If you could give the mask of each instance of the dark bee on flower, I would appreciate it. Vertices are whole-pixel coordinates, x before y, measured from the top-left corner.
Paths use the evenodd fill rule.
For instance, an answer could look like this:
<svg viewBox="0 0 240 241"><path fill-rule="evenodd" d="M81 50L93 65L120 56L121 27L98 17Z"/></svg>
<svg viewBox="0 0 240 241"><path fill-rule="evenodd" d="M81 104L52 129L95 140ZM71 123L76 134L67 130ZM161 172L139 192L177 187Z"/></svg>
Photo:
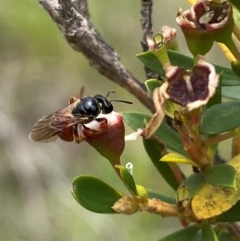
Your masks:
<svg viewBox="0 0 240 241"><path fill-rule="evenodd" d="M99 94L98 94L93 97L85 97L80 99L73 97L70 98L69 105L53 113L43 117L37 121L28 137L33 141L50 142L56 140L58 137L65 141L70 142L75 140L79 144L82 140L82 138L79 129L79 125L83 126L89 123L97 118L99 114L110 114L113 110L113 106L111 102L121 102L129 104L132 104L132 102L121 100L112 100L110 101L107 99L110 93L116 93L113 91L109 91L105 97Z"/></svg>

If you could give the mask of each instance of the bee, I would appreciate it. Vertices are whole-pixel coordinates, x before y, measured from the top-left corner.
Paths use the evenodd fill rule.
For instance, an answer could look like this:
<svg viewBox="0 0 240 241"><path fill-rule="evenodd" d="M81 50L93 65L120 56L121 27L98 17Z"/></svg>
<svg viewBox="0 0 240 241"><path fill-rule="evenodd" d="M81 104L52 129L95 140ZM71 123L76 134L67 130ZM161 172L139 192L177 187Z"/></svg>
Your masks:
<svg viewBox="0 0 240 241"><path fill-rule="evenodd" d="M56 140L58 137L63 140L69 142L76 140L74 142L79 143L83 140L79 132L79 125L83 126L88 123L96 119L100 113L105 114L110 114L113 110L113 106L111 102L121 102L129 104L132 104L132 102L121 100L112 100L110 101L107 99L110 93L115 93L115 91L109 91L105 97L99 94L98 94L93 97L84 97L80 99L73 97L70 98L69 105L53 113L43 117L37 121L28 137L33 141L50 142Z"/></svg>

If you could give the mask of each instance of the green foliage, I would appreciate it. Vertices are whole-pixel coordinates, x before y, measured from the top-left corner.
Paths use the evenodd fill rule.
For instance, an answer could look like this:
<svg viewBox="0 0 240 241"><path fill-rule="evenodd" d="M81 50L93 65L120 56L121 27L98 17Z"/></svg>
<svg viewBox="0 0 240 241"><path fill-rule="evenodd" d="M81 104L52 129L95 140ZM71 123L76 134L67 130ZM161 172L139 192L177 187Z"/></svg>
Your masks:
<svg viewBox="0 0 240 241"><path fill-rule="evenodd" d="M235 100L240 100L239 91L240 93L240 86L223 86L222 89L222 95L227 98Z"/></svg>
<svg viewBox="0 0 240 241"><path fill-rule="evenodd" d="M179 187L178 191L182 188L180 187L186 186L189 190L189 198L192 198L198 191L204 183L205 181L205 179L203 175L199 173L193 173L183 181L181 185Z"/></svg>
<svg viewBox="0 0 240 241"><path fill-rule="evenodd" d="M222 165L217 165L209 167L204 173L204 177L205 177L207 182L212 185L215 186L229 187L232 188L236 189L236 169L229 165L224 164Z"/></svg>
<svg viewBox="0 0 240 241"><path fill-rule="evenodd" d="M215 105L208 109L203 115L201 121L200 129L201 133L206 134L219 134L228 131L232 130L240 126L240 119L235 117L239 114L240 110L240 101L236 101L232 102L228 102Z"/></svg>
<svg viewBox="0 0 240 241"><path fill-rule="evenodd" d="M90 211L98 213L115 213L115 212L112 208L115 202L119 201L118 200L124 196L122 193L116 190L110 186L108 184L97 178L89 176L78 176L80 177L76 177L73 181L72 193L77 202Z"/></svg>
<svg viewBox="0 0 240 241"><path fill-rule="evenodd" d="M171 187L175 190L178 188L179 184L171 168L168 163L161 162L160 160L162 156L162 152L160 143L157 141L153 139L143 139L143 141L144 147L149 157L153 164L160 174ZM174 165L176 165L175 162Z"/></svg>
<svg viewBox="0 0 240 241"><path fill-rule="evenodd" d="M132 194L137 196L138 195L136 185L134 181L133 177L125 167L119 165L115 167L119 169L121 178L123 182L128 189Z"/></svg>
<svg viewBox="0 0 240 241"><path fill-rule="evenodd" d="M207 241L219 241L219 240L214 230L211 225L207 222L204 222L202 226L202 240Z"/></svg>
<svg viewBox="0 0 240 241"><path fill-rule="evenodd" d="M152 94L154 89L161 86L161 82L159 80L155 79L150 79L146 81L145 84L149 93Z"/></svg>

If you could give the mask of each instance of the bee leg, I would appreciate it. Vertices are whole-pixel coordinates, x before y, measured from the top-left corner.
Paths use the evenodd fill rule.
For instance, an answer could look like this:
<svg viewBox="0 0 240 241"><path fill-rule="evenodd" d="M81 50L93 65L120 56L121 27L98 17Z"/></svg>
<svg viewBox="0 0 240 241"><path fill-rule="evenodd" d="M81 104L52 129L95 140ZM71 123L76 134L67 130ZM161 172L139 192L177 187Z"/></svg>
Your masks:
<svg viewBox="0 0 240 241"><path fill-rule="evenodd" d="M76 143L79 144L85 140L85 137L84 137L79 129L79 125L75 125L73 129L73 136Z"/></svg>
<svg viewBox="0 0 240 241"><path fill-rule="evenodd" d="M79 91L79 99L82 99L83 97L85 87L83 86L82 86Z"/></svg>
<svg viewBox="0 0 240 241"><path fill-rule="evenodd" d="M82 86L79 91L78 97L71 97L69 100L69 104L73 104L74 103L80 99L84 98L83 97L84 90L84 86Z"/></svg>
<svg viewBox="0 0 240 241"><path fill-rule="evenodd" d="M69 105L74 103L79 100L78 98L74 97L70 97L69 101Z"/></svg>

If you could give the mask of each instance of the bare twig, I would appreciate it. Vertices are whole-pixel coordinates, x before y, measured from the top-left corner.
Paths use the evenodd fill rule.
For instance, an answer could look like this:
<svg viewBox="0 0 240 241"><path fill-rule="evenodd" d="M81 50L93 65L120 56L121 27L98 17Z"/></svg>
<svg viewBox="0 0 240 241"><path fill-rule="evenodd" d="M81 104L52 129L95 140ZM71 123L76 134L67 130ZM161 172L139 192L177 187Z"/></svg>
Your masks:
<svg viewBox="0 0 240 241"><path fill-rule="evenodd" d="M153 34L152 27L152 9L153 1L151 0L142 0L142 4L141 13L142 17L141 21L143 33L143 38L141 42L141 44L143 51L147 51L149 48L147 41L147 38L152 38ZM145 73L147 78L157 78L158 76L158 75L146 66L144 67Z"/></svg>
<svg viewBox="0 0 240 241"><path fill-rule="evenodd" d="M240 226L236 223L229 223L227 226L228 229L233 235L236 239L238 241L240 241Z"/></svg>
<svg viewBox="0 0 240 241"><path fill-rule="evenodd" d="M98 72L127 90L137 98L148 108L152 111L154 111L153 101L146 91L144 85L139 82L121 63L117 54L102 38L98 32L94 28L89 20L89 16L86 1L84 0L39 0L40 3L49 14L57 25L72 48L77 51L83 53L88 60L91 66L98 70Z"/></svg>

